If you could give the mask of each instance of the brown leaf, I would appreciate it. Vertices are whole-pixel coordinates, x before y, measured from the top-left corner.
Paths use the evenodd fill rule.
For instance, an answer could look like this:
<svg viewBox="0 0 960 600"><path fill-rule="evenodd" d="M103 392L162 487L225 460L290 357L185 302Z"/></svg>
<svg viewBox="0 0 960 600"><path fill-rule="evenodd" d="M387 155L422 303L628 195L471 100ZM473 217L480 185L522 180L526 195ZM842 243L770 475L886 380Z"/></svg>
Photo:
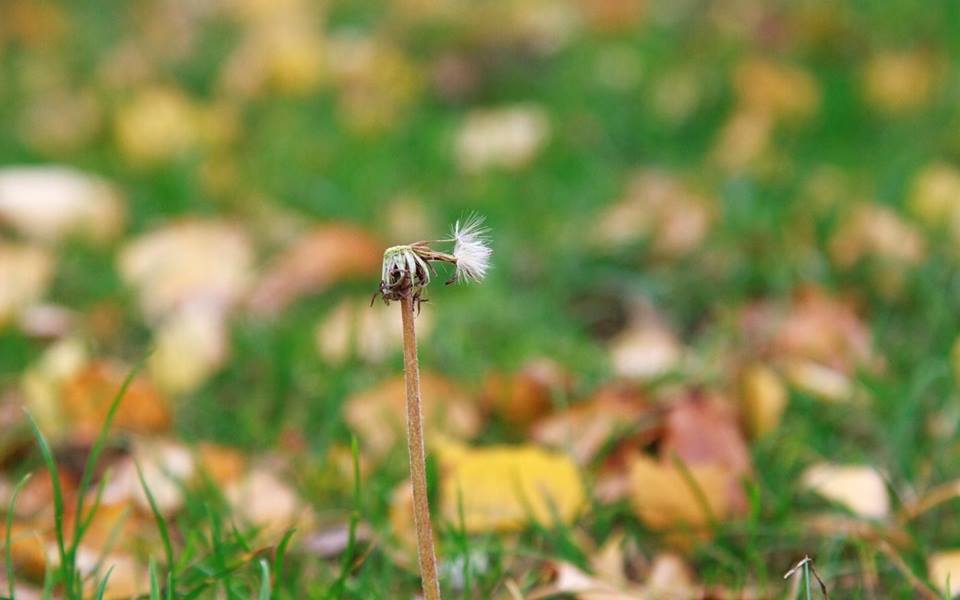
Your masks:
<svg viewBox="0 0 960 600"><path fill-rule="evenodd" d="M664 428L664 434L660 447L661 460L665 463L678 459L690 467L715 465L720 467L727 475L728 506L731 512L742 512L747 508L742 479L752 472L750 454L742 434L737 424L737 416L732 406L722 398L715 396L704 396L698 393L692 393L669 409Z"/></svg>
<svg viewBox="0 0 960 600"><path fill-rule="evenodd" d="M567 451L579 465L588 465L605 445L619 436L627 435L651 442L658 431L660 421L652 417L653 408L634 387L622 385L610 385L597 390L591 399L574 405L563 411L549 416L537 422L531 430L531 436L534 441L554 449Z"/></svg>
<svg viewBox="0 0 960 600"><path fill-rule="evenodd" d="M130 367L112 361L95 361L64 382L62 411L64 420L79 436L93 438L102 427L110 406L130 371ZM173 420L168 400L159 393L143 375L136 375L129 385L116 413L114 427L140 433L160 432L168 430Z"/></svg>
<svg viewBox="0 0 960 600"><path fill-rule="evenodd" d="M694 251L704 240L714 220L715 201L701 194L676 175L658 170L641 170L632 177L622 198L602 212L591 237L603 248L614 249L648 239L654 252L665 257L679 257Z"/></svg>
<svg viewBox="0 0 960 600"><path fill-rule="evenodd" d="M490 373L484 383L483 401L486 408L501 418L510 425L521 429L530 425L533 421L551 411L556 401L561 401L569 395L573 384L572 377L561 365L547 358L539 358L526 363L518 372L512 374Z"/></svg>
<svg viewBox="0 0 960 600"><path fill-rule="evenodd" d="M345 224L330 224L318 227L295 242L275 260L254 288L249 301L250 310L259 315L275 315L302 296L319 293L343 279L372 277L378 272L382 256L383 246L365 230Z"/></svg>

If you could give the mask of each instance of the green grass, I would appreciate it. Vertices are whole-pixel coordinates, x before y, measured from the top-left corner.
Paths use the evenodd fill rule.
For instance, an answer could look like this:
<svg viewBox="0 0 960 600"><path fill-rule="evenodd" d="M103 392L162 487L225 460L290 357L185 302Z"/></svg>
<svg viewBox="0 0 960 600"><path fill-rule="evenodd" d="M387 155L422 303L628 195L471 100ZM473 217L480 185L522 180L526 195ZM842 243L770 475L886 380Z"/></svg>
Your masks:
<svg viewBox="0 0 960 600"><path fill-rule="evenodd" d="M150 169L127 164L105 126L83 149L59 154L31 148L20 134L23 110L34 100L28 79L41 51L10 42L0 54L0 164L64 162L105 175L124 189L129 210L128 237L171 219L195 214L226 216L258 228L254 215L265 203L317 221L344 219L385 234L384 209L400 192L418 195L439 227L471 209L486 214L495 233L495 270L483 287L438 289L425 309L435 316L435 333L420 345L422 365L476 390L490 370L514 370L530 357L549 355L576 374L575 400L611 377L606 353L579 307L585 304L614 312L637 293L650 300L695 350L708 350L721 318L756 298L784 298L806 281L857 296L885 364L883 372L859 377L873 399L867 406L829 406L794 390L780 431L750 446L756 474L748 486L751 509L744 518L716 524L716 536L690 553L698 579L708 584L782 591L782 574L803 555L815 557L817 571L839 598L868 598L858 583L865 561L874 562L879 582L876 597L909 598L916 592L891 561L868 543L843 535L814 535L801 517L826 505L798 490L799 474L816 459L869 463L887 472L893 490L909 490L960 477L960 448L953 437L930 436L930 421L955 419L958 391L949 353L960 330L960 270L951 245L928 231L929 257L907 275L900 295L886 297L873 282L884 266L839 270L825 258L825 246L837 225L837 214L815 210L803 194L804 185L819 166L838 166L854 183L855 192L902 212L917 170L933 161L960 161L960 108L957 103L960 11L954 2L855 2L842 10L845 35L827 48L725 35L700 10L617 34L586 33L547 57L516 51L505 60L472 46L465 31L383 31L384 10L376 2L332 2L328 28L355 26L393 39L424 72L439 52L477 53L486 70L474 97L449 102L426 87L391 128L373 137L355 134L337 117L334 94L326 90L300 98L266 97L243 107L241 138L227 150L238 166L238 192L220 199L205 191L200 173L202 152ZM297 465L299 491L317 511L349 525L349 543L340 557L328 562L294 550L305 532L290 533L266 548L252 547L214 485L189 491L182 513L167 521L143 481L162 543L152 550L150 598L393 598L416 590L416 574L396 564L389 551L391 492L405 476L404 456L399 451L361 483L323 488L328 449L353 440L340 411L348 396L400 370L398 357L373 367L356 361L333 367L317 359L313 327L340 299L372 293L375 282L346 283L298 303L270 323L238 316L231 323L230 363L204 386L177 404L175 434L191 443L214 440L255 453L271 451L292 431L308 445ZM778 129L773 143L790 165L771 176L719 174L705 157L734 104L728 73L742 56L760 53L803 65L821 84L821 109L809 125ZM682 174L717 196L720 216L703 249L679 261L664 262L642 247L602 255L584 236L602 207L615 200L638 166L657 166ZM439 527L441 554L460 567L467 590L446 589L448 597L485 598L503 594L507 576L532 587L537 559L561 559L587 566L572 532L533 527L510 540L493 534L468 536L455 523ZM544 106L552 124L551 144L521 173L461 174L451 156L451 138L467 109L523 101ZM150 333L114 269L116 245L98 249L72 243L63 249L50 300L84 313L105 302L118 304L124 321L116 338L98 341L97 355L135 358L149 347ZM944 83L926 110L901 118L883 118L864 105L859 70L873 48L930 47L945 56ZM76 595L83 586L74 555L95 508L82 505L88 491L104 484L95 475L119 395L84 467L75 513L87 516L68 532L56 452L32 420L37 449L28 461L10 466L10 477L46 469L53 479L58 568L47 571L46 586ZM130 16L107 2L61 3L74 20L68 43L49 51L73 82L94 87L108 109L120 99L95 79L95 67L122 34L138 35ZM218 22L200 30L199 54L183 64L160 66L161 74L203 100L217 94L210 78L238 34L233 24ZM956 500L905 525L911 544L901 558L923 580L931 551L960 547ZM620 530L649 557L664 547L663 534L646 529L626 504L593 503L575 527L599 544ZM703 77L701 104L688 121L672 125L655 115L652 88L661 75L692 65ZM0 387L11 390L47 346L9 327L0 330ZM634 53L643 65L639 84L628 91L598 85L595 66L604 52L621 49ZM481 442L521 441L522 437L494 420ZM816 251L811 259L796 246L801 230L809 232ZM361 522L375 531L376 544L356 539ZM789 18L798 9L785 2L780 11ZM817 598L817 586L803 585L803 593Z"/></svg>

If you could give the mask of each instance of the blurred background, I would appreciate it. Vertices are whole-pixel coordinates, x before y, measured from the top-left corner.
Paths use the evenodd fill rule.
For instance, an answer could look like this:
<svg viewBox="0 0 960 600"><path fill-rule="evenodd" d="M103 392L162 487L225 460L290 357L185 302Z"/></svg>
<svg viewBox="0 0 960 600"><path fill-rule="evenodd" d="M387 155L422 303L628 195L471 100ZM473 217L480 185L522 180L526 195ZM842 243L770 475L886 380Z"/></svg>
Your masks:
<svg viewBox="0 0 960 600"><path fill-rule="evenodd" d="M432 287L417 323L444 585L451 597L630 597L770 597L803 591L802 579L781 576L808 553L830 590L845 598L937 597L960 577L960 525L952 518L960 485L956 338L960 330L960 3L943 1L575 0L49 0L3 0L0 13L0 500L5 507L21 474L35 472L11 513L17 586L26 599L40 588L53 550L52 489L21 407L26 407L55 448L64 494L75 496L86 456L127 373L141 365L120 406L96 478L106 487L85 545L91 584L114 564L108 598L145 594L149 556L163 564L154 518L135 471L138 463L173 533L178 594L245 599L259 584L258 558L270 556L276 598L400 598L417 592L404 451L399 306L370 305L386 245L444 238L454 220L477 211L491 228L495 267L483 285ZM277 545L296 526L285 563Z"/></svg>

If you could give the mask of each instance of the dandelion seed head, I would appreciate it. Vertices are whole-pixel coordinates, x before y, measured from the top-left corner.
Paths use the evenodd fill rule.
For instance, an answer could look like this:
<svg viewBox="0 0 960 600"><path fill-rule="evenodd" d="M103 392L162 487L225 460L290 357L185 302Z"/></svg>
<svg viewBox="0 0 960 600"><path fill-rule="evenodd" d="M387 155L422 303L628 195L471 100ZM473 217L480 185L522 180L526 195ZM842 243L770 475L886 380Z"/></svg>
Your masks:
<svg viewBox="0 0 960 600"><path fill-rule="evenodd" d="M492 250L489 244L489 229L485 227L483 217L475 214L469 216L462 221L458 220L454 226L451 239L454 243L453 255L456 259L456 280L463 282L478 282L484 279L489 268Z"/></svg>

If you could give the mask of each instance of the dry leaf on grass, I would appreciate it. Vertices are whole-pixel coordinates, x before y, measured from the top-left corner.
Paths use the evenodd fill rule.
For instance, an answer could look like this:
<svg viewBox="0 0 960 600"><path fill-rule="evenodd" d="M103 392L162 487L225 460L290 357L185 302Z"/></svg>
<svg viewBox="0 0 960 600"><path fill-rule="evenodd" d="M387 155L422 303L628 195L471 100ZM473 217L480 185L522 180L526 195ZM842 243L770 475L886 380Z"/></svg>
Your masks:
<svg viewBox="0 0 960 600"><path fill-rule="evenodd" d="M138 291L142 312L150 321L161 321L165 317L189 306L197 306L214 313L224 314L242 298L251 282L253 274L253 248L248 236L240 227L225 221L211 220L184 220L168 224L142 235L129 243L119 254L118 269L124 280Z"/></svg>
<svg viewBox="0 0 960 600"><path fill-rule="evenodd" d="M741 413L747 430L754 438L762 437L778 429L789 399L787 390L776 372L765 365L759 363L748 366L740 375L739 380Z"/></svg>
<svg viewBox="0 0 960 600"><path fill-rule="evenodd" d="M643 597L639 589L635 587L624 587L604 581L583 571L571 563L563 562L554 562L549 565L552 582L526 593L525 600L538 600L562 596L572 595L578 600L633 600Z"/></svg>
<svg viewBox="0 0 960 600"><path fill-rule="evenodd" d="M295 242L274 260L255 287L249 300L249 308L257 315L275 315L301 297L310 294L320 293L342 279L367 277L373 278L380 268L383 246L365 230L345 224L331 224L318 227Z"/></svg>
<svg viewBox="0 0 960 600"><path fill-rule="evenodd" d="M4 242L0 239L0 329L27 307L42 298L50 284L54 274L55 258L46 251L35 247Z"/></svg>
<svg viewBox="0 0 960 600"><path fill-rule="evenodd" d="M470 112L457 135L455 153L460 169L468 173L476 173L495 168L517 170L529 164L546 141L550 128L545 112L537 106L518 105L504 108Z"/></svg>
<svg viewBox="0 0 960 600"><path fill-rule="evenodd" d="M623 385L612 385L599 389L589 400L574 405L562 411L548 416L535 423L531 430L531 439L550 448L567 452L581 467L589 464L606 444L621 436L629 435L634 440L652 442L659 426L659 420L654 418L653 408L634 387Z"/></svg>
<svg viewBox="0 0 960 600"><path fill-rule="evenodd" d="M927 166L918 173L913 183L909 200L909 207L912 213L927 225L936 228L945 228L956 237L960 232L960 170L948 163L938 162Z"/></svg>
<svg viewBox="0 0 960 600"><path fill-rule="evenodd" d="M820 398L833 401L846 401L857 398L858 389L853 378L858 369L877 369L883 364L874 350L869 327L860 317L849 301L831 295L819 288L809 286L798 288L789 304L767 301L752 304L743 311L741 317L742 334L753 353L767 357L781 369L790 383Z"/></svg>
<svg viewBox="0 0 960 600"><path fill-rule="evenodd" d="M256 466L247 473L245 477L229 485L224 493L236 515L247 525L257 528L260 536L264 539L271 540L279 539L289 528L296 527L301 532L309 530L314 521L312 512L293 487L279 478L274 469L267 466Z"/></svg>
<svg viewBox="0 0 960 600"><path fill-rule="evenodd" d="M498 416L511 426L522 428L529 426L533 421L551 411L556 402L562 402L569 394L573 385L572 376L559 364L549 358L540 358L529 361L514 374L491 373L485 379L483 393L483 402L486 409Z"/></svg>
<svg viewBox="0 0 960 600"><path fill-rule="evenodd" d="M679 177L670 173L656 170L642 170L632 177L622 198L602 212L591 236L602 248L615 249L649 239L652 250L660 256L677 257L690 253L701 245L714 221L715 202L693 189Z"/></svg>
<svg viewBox="0 0 960 600"><path fill-rule="evenodd" d="M688 529L694 532L703 531L716 520L725 518L730 512L729 495L730 474L726 469L715 464L700 466L690 466L684 469L674 464L662 464L646 456L637 456L632 464L629 473L630 495L634 509L643 522L650 528L663 531Z"/></svg>
<svg viewBox="0 0 960 600"><path fill-rule="evenodd" d="M179 88L154 86L142 89L116 113L114 127L117 146L126 159L135 164L154 164L166 162L190 150L197 144L200 135L197 125L197 106Z"/></svg>
<svg viewBox="0 0 960 600"><path fill-rule="evenodd" d="M883 477L876 469L867 466L841 465L822 463L810 467L802 474L801 482L803 487L845 507L860 517L876 519L884 519L890 515L889 497Z"/></svg>
<svg viewBox="0 0 960 600"><path fill-rule="evenodd" d="M472 448L452 442L439 443L436 450L441 470L439 509L447 521L459 525L461 501L463 512L463 525L468 532L506 531L520 529L531 520L546 526L556 523L571 524L585 503L585 493L580 475L574 463L564 455L550 453L530 445Z"/></svg>
<svg viewBox="0 0 960 600"><path fill-rule="evenodd" d="M868 103L880 112L890 114L906 113L923 107L928 101L940 78L940 71L936 58L922 51L888 51L880 52L869 60L865 65L863 77L864 92Z"/></svg>
<svg viewBox="0 0 960 600"><path fill-rule="evenodd" d="M820 92L816 80L806 71L799 67L775 62L766 58L751 57L744 60L733 71L733 82L739 103L748 110L766 113L780 119L801 119L810 117L819 108Z"/></svg>
<svg viewBox="0 0 960 600"><path fill-rule="evenodd" d="M403 376L397 376L370 389L354 395L349 398L343 408L345 420L352 430L357 434L363 449L373 461L379 461L405 437L405 388ZM470 439L479 432L481 421L478 408L468 395L454 383L436 374L425 372L421 374L424 427L428 440L438 434L457 439Z"/></svg>
<svg viewBox="0 0 960 600"><path fill-rule="evenodd" d="M929 556L927 561L928 577L931 583L947 597L952 598L957 597L960 593L960 550L939 551Z"/></svg>
<svg viewBox="0 0 960 600"><path fill-rule="evenodd" d="M153 351L148 358L147 369L153 381L167 394L176 395L192 392L218 371L228 358L229 342L226 324L219 312L206 310L202 307L189 307L178 311L164 320L156 330Z"/></svg>
<svg viewBox="0 0 960 600"><path fill-rule="evenodd" d="M106 241L119 234L125 218L125 208L118 192L110 183L100 177L62 166L25 166L0 168L0 223L8 224L24 236L41 241L54 242L74 235L95 241Z"/></svg>
<svg viewBox="0 0 960 600"><path fill-rule="evenodd" d="M80 370L72 377L64 381L62 392L62 418L74 434L92 439L102 427L110 406L131 370L130 366L112 361L95 361ZM168 430L172 422L171 409L167 398L160 394L144 375L137 375L131 382L118 407L114 421L114 428L141 433L161 432Z"/></svg>
<svg viewBox="0 0 960 600"><path fill-rule="evenodd" d="M676 335L665 326L654 323L642 322L630 326L611 340L609 348L611 361L615 374L626 379L641 381L649 381L668 374L679 368L682 362L684 349Z"/></svg>

